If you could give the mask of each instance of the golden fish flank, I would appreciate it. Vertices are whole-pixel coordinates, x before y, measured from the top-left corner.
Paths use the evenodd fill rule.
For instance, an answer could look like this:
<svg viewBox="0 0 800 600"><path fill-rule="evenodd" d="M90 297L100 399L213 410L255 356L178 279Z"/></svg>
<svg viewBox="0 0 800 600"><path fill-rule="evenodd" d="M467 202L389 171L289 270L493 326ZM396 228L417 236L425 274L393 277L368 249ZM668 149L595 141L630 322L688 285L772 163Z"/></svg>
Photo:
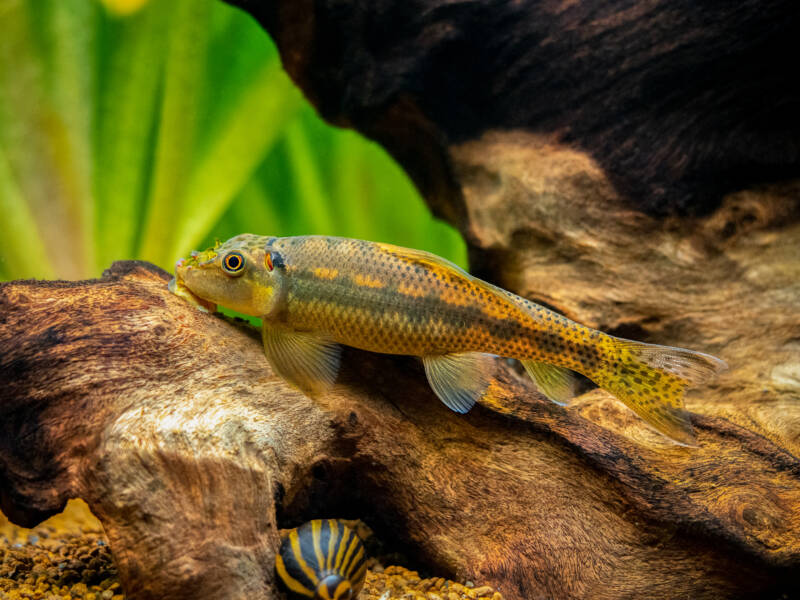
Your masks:
<svg viewBox="0 0 800 600"><path fill-rule="evenodd" d="M320 236L278 238L244 234L178 262L170 289L206 311L218 304L263 319L262 334L266 356L276 372L308 393L320 392L332 384L339 368L340 344L377 352L421 356L431 388L450 409L465 413L488 392L489 383L487 358L495 355L519 359L542 393L557 403L566 404L573 395L575 371L583 374L624 402L654 428L681 444L696 444L691 424L683 405L683 392L691 385L704 383L725 366L723 361L703 353L621 339L581 325L543 307L472 276L446 260L425 252L361 240Z"/></svg>

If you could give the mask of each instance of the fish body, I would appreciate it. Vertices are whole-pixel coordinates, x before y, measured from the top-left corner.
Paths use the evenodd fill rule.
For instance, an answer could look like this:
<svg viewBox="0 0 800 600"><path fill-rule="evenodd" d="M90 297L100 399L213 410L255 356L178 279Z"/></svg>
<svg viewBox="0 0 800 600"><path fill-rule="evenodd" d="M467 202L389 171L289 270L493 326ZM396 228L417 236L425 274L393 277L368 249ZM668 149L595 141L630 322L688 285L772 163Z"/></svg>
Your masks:
<svg viewBox="0 0 800 600"><path fill-rule="evenodd" d="M325 236L306 236L279 238L244 234L178 263L172 289L207 310L216 303L262 319L266 357L278 373L308 392L318 392L332 383L338 369L339 343L380 353L421 356L432 389L451 409L464 413L489 390L487 358L493 355L519 359L542 392L557 403L567 403L574 392L574 371L581 373L622 400L656 429L682 444L695 444L690 422L683 408L683 392L690 385L703 382L725 365L713 356L688 350L624 340L579 324L557 313L475 277L446 260L429 253L376 242Z"/></svg>

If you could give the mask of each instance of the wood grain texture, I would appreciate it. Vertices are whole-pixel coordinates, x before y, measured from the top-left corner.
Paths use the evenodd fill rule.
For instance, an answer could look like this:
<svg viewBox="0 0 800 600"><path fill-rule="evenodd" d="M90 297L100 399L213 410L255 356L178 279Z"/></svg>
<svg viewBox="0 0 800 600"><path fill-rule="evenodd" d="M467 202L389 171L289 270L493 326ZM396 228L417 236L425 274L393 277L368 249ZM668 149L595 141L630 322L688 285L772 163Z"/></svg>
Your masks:
<svg viewBox="0 0 800 600"><path fill-rule="evenodd" d="M510 599L651 597L762 598L792 589L800 562L800 466L789 439L758 422L738 423L717 409L721 397L731 395L731 380L699 392L692 405L701 448L674 447L599 389L580 397L577 408L565 410L544 400L507 364L498 362L495 378L505 393L494 408L513 416L478 407L465 417L449 412L431 393L415 360L348 350L337 387L313 401L271 375L255 333L221 318L201 313L166 291L167 274L144 263L118 263L100 280L81 282L10 282L0 286L0 499L3 511L16 522L29 525L60 509L68 497L83 497L105 527L127 593L133 598L220 598L277 597L272 569L278 528L312 517L363 517L387 539L396 540L436 572L491 584Z"/></svg>

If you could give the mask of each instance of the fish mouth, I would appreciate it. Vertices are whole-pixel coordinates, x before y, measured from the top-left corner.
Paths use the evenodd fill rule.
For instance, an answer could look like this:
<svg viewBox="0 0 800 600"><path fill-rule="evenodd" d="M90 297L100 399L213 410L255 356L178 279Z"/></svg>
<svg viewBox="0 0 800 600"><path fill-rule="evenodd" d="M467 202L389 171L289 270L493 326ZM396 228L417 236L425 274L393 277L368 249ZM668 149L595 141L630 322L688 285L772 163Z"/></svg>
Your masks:
<svg viewBox="0 0 800 600"><path fill-rule="evenodd" d="M217 305L196 295L185 283L185 276L189 270L198 265L193 256L192 258L178 260L175 265L175 275L169 282L167 287L169 291L185 300L195 307L203 312L214 313L217 309Z"/></svg>
<svg viewBox="0 0 800 600"><path fill-rule="evenodd" d="M186 273L194 266L189 259L182 258L175 263L174 271L175 277L172 281L180 280L181 285L185 285L183 283Z"/></svg>
<svg viewBox="0 0 800 600"><path fill-rule="evenodd" d="M208 313L214 313L217 309L217 305L194 294L185 284L178 273L169 282L167 286L169 291L185 300L200 311Z"/></svg>
<svg viewBox="0 0 800 600"><path fill-rule="evenodd" d="M169 291L178 296L184 299L203 312L216 312L217 308L216 304L204 299L197 295L187 286L185 282L190 271L195 268L201 268L209 266L215 261L218 255L216 251L221 245L218 241L213 247L203 251L191 251L189 257L179 259L175 264L174 271L175 275L168 284Z"/></svg>

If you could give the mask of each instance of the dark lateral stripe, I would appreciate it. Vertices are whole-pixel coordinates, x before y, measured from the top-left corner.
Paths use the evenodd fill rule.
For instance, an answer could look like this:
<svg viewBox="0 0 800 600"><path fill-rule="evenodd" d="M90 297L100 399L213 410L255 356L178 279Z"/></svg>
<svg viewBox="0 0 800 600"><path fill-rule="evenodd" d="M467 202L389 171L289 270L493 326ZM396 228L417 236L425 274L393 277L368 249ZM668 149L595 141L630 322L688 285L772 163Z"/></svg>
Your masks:
<svg viewBox="0 0 800 600"><path fill-rule="evenodd" d="M389 311L400 311L405 321L417 330L425 330L433 319L442 321L455 335L465 326L478 326L500 344L514 340L526 342L534 349L546 354L567 356L594 371L604 363L604 352L591 341L584 343L559 333L562 328L580 326L563 316L505 290L498 291L495 296L509 307L509 316L504 318L484 313L480 305L455 305L439 297L435 283L430 280L430 293L420 297L412 297L399 293L397 277L387 278L385 287L358 286L352 279L356 274L380 279L382 275L363 272L338 272L333 278L319 278L311 268L299 267L292 274L296 284L296 299L300 301L320 301L342 309L356 309L366 312L377 323ZM542 322L542 327L534 327L514 315L520 311L529 314L534 320ZM426 282L415 278L401 282L425 286ZM424 275L425 270L421 267L408 264L409 268ZM471 291L464 290L464 295L468 299ZM556 331L548 331L546 327L553 327ZM596 333L589 329L587 336ZM514 358L531 358L527 355ZM483 293L493 293L488 289Z"/></svg>
<svg viewBox="0 0 800 600"><path fill-rule="evenodd" d="M398 308L408 322L419 328L424 328L434 319L442 319L456 334L463 325L479 324L492 336L501 341L509 341L514 339L527 340L537 349L547 353L578 355L600 362L601 352L591 343L586 344L566 339L562 334L532 327L522 321L518 321L512 316L503 319L485 314L479 306L459 306L451 304L434 295L408 299ZM387 307L379 302L369 302L366 293L374 299L376 294L399 294L390 288L367 288L364 294L343 293L343 288L337 289L337 280L304 280L296 291L295 300L301 303L324 302L345 310L355 309L367 312L376 322L387 313ZM576 324L563 318L552 318L554 327L558 329ZM509 303L510 313L522 309L503 297L502 299ZM349 282L349 278L344 278L343 286L349 288L357 287Z"/></svg>
<svg viewBox="0 0 800 600"><path fill-rule="evenodd" d="M517 322L513 319L500 319L485 315L479 306L460 306L452 304L432 294L416 298L404 296L391 287L379 288L362 288L352 283L349 277L340 275L333 279L318 279L313 277L296 282L294 286L294 299L300 302L307 303L317 301L327 303L345 309L358 309L371 314L376 320L386 313L389 306L395 310L400 310L405 318L412 324L423 327L433 319L440 319L457 329L463 323L467 324L484 322L498 330L506 329ZM384 302L377 299L384 296L390 301ZM403 298L403 302L396 302L397 297ZM517 308L509 303L513 310ZM506 337L511 338L510 332Z"/></svg>

